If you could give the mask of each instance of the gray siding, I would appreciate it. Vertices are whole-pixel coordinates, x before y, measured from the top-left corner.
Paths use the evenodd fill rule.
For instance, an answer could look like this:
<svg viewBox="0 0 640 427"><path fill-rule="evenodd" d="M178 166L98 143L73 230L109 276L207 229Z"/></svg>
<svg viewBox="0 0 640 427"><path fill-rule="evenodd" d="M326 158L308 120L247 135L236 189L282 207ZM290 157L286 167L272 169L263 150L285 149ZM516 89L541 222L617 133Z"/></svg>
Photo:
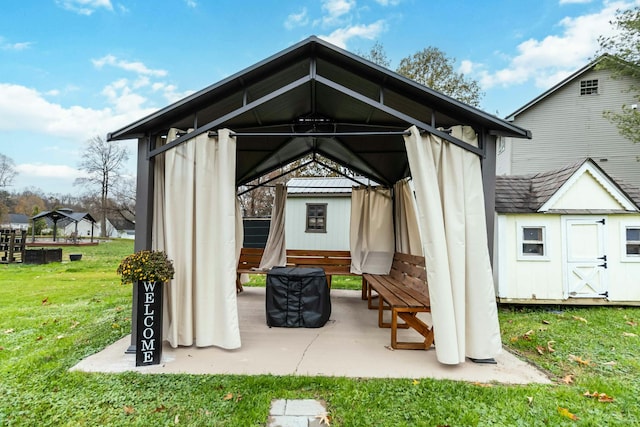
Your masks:
<svg viewBox="0 0 640 427"><path fill-rule="evenodd" d="M620 136L616 127L602 116L605 110L619 111L623 104L630 105L635 102L632 94L628 92L629 80L615 80L609 77L609 72L590 69L523 111L514 118L513 123L532 131L533 139L529 141L505 138L504 151L497 153L497 173L517 175L541 172L561 168L581 158L590 157L612 177L640 186L640 144L634 144ZM598 94L590 95L580 95L580 81L598 79Z"/></svg>

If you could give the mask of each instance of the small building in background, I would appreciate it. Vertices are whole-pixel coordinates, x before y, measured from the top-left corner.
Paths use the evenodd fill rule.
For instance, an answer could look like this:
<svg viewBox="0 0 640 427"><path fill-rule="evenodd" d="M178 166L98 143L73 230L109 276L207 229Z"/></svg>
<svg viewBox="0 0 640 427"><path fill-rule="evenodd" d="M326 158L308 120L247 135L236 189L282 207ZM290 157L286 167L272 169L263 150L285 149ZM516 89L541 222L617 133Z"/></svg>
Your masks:
<svg viewBox="0 0 640 427"><path fill-rule="evenodd" d="M353 179L339 177L304 177L293 178L287 182L287 192L285 226L286 249L342 250L349 250L350 219L351 213L351 195L352 187L358 185ZM377 185L376 183L365 178L353 178L363 185Z"/></svg>
<svg viewBox="0 0 640 427"><path fill-rule="evenodd" d="M498 301L508 303L521 303L599 305L617 304L640 305L640 190L634 187L613 179L591 159L584 160L561 169L548 172L519 176L498 176L496 187L496 229L494 257L494 274Z"/></svg>
<svg viewBox="0 0 640 427"><path fill-rule="evenodd" d="M30 220L28 216L23 214L7 214L4 219L1 225L0 223L0 228L6 229L17 230L27 230L30 224Z"/></svg>

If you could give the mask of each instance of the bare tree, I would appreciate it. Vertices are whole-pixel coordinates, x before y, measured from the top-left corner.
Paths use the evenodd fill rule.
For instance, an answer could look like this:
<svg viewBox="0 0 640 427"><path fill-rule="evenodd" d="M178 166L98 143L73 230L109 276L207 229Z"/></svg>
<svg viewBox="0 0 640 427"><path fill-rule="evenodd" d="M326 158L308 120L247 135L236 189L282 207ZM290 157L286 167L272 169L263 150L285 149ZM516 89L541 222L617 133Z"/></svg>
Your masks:
<svg viewBox="0 0 640 427"><path fill-rule="evenodd" d="M79 165L79 169L87 173L87 177L77 178L74 184L81 186L88 190L99 194L100 204L101 237L106 237L107 229L107 214L109 207L109 196L116 181L119 177L120 170L128 158L129 154L125 148L115 143L109 143L97 135L86 142L86 146L82 160Z"/></svg>
<svg viewBox="0 0 640 427"><path fill-rule="evenodd" d="M14 179L17 174L14 161L9 157L1 153L0 154L0 188L6 187L11 185Z"/></svg>

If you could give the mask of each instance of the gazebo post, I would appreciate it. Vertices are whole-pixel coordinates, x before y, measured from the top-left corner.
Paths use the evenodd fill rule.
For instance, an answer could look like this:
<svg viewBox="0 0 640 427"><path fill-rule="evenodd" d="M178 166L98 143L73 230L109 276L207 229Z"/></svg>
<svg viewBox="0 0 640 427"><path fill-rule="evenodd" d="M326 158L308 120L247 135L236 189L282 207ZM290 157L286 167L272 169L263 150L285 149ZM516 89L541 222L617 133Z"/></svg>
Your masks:
<svg viewBox="0 0 640 427"><path fill-rule="evenodd" d="M153 209L154 195L153 165L155 163L153 158L149 158L150 146L150 138L143 137L138 139L137 166L136 204L135 223L135 237L134 250L137 251L151 249L152 237ZM132 294L131 343L125 353L135 353L136 349L137 332L137 306L138 296L137 287L133 285Z"/></svg>
<svg viewBox="0 0 640 427"><path fill-rule="evenodd" d="M486 221L487 239L490 261L493 266L494 235L495 205L496 169L496 147L497 139L495 135L492 135L483 128L480 135L484 156L481 163L482 167L482 175L484 195L485 213Z"/></svg>

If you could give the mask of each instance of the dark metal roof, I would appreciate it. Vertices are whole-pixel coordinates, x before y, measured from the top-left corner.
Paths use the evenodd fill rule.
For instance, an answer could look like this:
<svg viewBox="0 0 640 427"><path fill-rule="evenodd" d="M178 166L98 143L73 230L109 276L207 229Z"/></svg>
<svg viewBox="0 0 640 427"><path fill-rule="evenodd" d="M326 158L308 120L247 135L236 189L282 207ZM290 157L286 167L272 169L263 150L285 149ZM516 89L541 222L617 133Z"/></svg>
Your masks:
<svg viewBox="0 0 640 427"><path fill-rule="evenodd" d="M428 88L315 37L311 37L244 70L108 135L109 141L148 137L152 140L167 133L169 128L196 129L183 139L205 132L227 128L237 133L237 155L236 180L238 186L311 153L318 153L381 183L390 184L407 175L408 167L402 132L414 125L437 134L436 128L448 128L455 125L468 125L480 132L530 139L530 132L501 119Z"/></svg>
<svg viewBox="0 0 640 427"><path fill-rule="evenodd" d="M626 183L612 178L590 158L586 158L560 169L551 171L527 175L501 176L496 176L496 188L495 211L501 213L534 213L538 211L582 165L588 162L616 185L636 206L640 208L640 190ZM554 211L554 213L578 213L566 211ZM589 213L603 213L603 211L593 211Z"/></svg>
<svg viewBox="0 0 640 427"><path fill-rule="evenodd" d="M57 209L59 210L48 211L44 211L30 218L33 220L41 218L49 218L56 222L59 220L66 220L70 222L76 222L76 223L85 219L93 223L97 222L89 213L83 212L73 212L68 209Z"/></svg>

